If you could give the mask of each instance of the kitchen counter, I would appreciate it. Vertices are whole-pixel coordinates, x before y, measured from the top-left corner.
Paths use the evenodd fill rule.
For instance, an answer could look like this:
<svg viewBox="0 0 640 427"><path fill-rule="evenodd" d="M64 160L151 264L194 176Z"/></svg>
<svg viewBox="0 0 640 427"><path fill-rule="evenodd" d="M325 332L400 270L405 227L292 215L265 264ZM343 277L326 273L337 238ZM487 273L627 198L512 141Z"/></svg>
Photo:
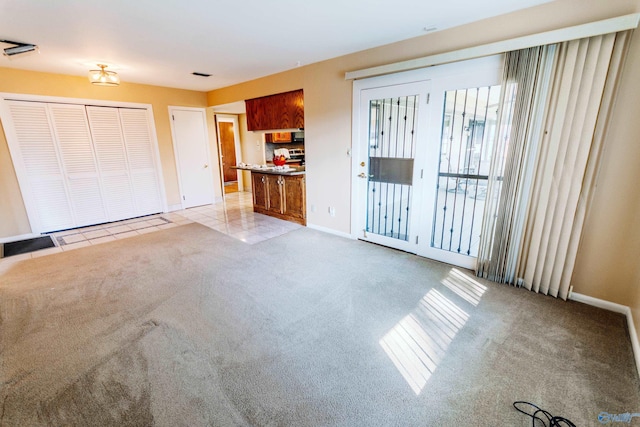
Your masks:
<svg viewBox="0 0 640 427"><path fill-rule="evenodd" d="M252 167L244 166L246 167L235 166L231 166L232 169L244 170L252 172L267 174L278 175L292 176L301 175L305 175L305 166L295 167L291 167L287 170L276 170L274 166L260 167L261 168Z"/></svg>
<svg viewBox="0 0 640 427"><path fill-rule="evenodd" d="M287 170L277 169L273 166L261 166L253 167L244 165L244 167L234 167L235 169L251 171L253 206L255 212L304 225L306 225L306 179L304 166L293 168Z"/></svg>

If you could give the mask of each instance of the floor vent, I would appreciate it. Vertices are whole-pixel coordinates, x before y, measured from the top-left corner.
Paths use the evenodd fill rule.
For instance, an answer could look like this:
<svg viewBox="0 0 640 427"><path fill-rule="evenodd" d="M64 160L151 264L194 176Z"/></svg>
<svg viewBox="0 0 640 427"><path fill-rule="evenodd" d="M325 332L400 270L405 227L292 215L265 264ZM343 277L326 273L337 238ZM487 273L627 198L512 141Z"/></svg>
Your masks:
<svg viewBox="0 0 640 427"><path fill-rule="evenodd" d="M43 249L54 247L55 245L50 236L43 236L35 238L5 243L2 246L2 258L4 258L16 255L28 253Z"/></svg>

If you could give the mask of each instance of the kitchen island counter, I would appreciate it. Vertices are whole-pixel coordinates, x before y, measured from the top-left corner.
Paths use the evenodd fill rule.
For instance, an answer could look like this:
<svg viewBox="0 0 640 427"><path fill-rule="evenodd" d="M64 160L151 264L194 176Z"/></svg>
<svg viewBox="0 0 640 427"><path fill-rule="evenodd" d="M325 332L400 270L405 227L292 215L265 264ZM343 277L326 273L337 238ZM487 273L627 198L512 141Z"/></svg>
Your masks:
<svg viewBox="0 0 640 427"><path fill-rule="evenodd" d="M301 225L306 225L306 200L305 167L290 168L286 170L269 167L234 167L235 169L251 171L251 176L253 199L253 211L259 213L297 223Z"/></svg>
<svg viewBox="0 0 640 427"><path fill-rule="evenodd" d="M296 176L305 174L305 166L295 167L291 167L287 170L281 169L277 170L272 166L268 166L265 168L243 167L237 166L231 166L232 169L244 170L256 173L275 175Z"/></svg>

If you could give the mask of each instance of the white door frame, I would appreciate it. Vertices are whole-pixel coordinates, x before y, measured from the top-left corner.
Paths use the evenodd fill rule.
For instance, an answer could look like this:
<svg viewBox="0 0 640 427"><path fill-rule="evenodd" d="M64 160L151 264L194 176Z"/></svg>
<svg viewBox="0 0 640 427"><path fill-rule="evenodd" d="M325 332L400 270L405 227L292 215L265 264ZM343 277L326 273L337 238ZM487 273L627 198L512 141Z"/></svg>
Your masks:
<svg viewBox="0 0 640 427"><path fill-rule="evenodd" d="M483 69L501 66L502 62L502 56L492 56L483 58L468 60L415 70L357 80L353 81L352 106L352 154L351 177L351 237L357 239L362 237L362 231L359 226L363 209L360 205L362 200L361 179L357 174L363 171L359 163L366 160L368 153L363 153L361 139L365 137L362 133L366 127L362 125L363 121L367 121L369 117L362 117L361 101L365 90L430 80L434 81L452 78L469 73L469 65ZM413 204L413 210L420 209L422 218L414 230L419 233L421 243L407 242L412 248L406 251L417 253L422 256L426 255L423 245L429 234L425 225L427 217L430 225L433 211L425 206L432 194L423 194L421 205ZM440 150L437 120L422 124L429 135L427 143L438 142L437 147L434 145L421 152L432 156ZM429 175L437 174L437 164L433 171L424 170L424 174L420 173L427 193L435 191L426 187L433 185L433 181L425 178ZM421 157L417 148L415 165L416 171L427 166L433 167L433 162L429 164L428 159ZM436 114L431 113L431 119ZM429 253L430 258L434 255Z"/></svg>
<svg viewBox="0 0 640 427"><path fill-rule="evenodd" d="M369 155L361 151L361 144L362 132L364 128L360 123L369 119L366 117L361 117L361 105L362 91L390 86L421 82L429 80L435 75L439 75L447 71L437 72L433 73L433 69L438 67L433 67L428 69L422 69L403 72L353 81L352 116L352 159L351 182L351 237L357 239L361 237L362 230L359 230L359 220L358 215L362 215L362 210L359 204L362 197L358 190L361 178L357 177L361 170L360 163Z"/></svg>
<svg viewBox="0 0 640 427"><path fill-rule="evenodd" d="M224 198L224 173L222 163L222 156L219 123L222 122L232 123L234 131L234 142L236 158L236 163L242 162L242 154L240 142L238 116L229 114L220 114L216 113L215 115L216 131L219 160L220 177L223 195ZM243 175L241 171L237 171L238 183L238 192L244 191Z"/></svg>
<svg viewBox="0 0 640 427"><path fill-rule="evenodd" d="M205 108L170 106L168 106L169 111L172 137L174 156L180 195L184 194L182 174L180 169L179 154L177 145L177 141L173 116L174 111L181 110L185 111L198 112L202 113L204 127L203 132L207 157L207 164L212 165L210 149L209 144L210 144L207 125L206 110ZM215 193L213 190L213 174L210 167L209 170L209 174L212 185L212 192L211 199L213 203L215 200ZM181 209L184 209L184 201L181 196L180 201Z"/></svg>
<svg viewBox="0 0 640 427"><path fill-rule="evenodd" d="M377 234L373 232L365 232L368 201L369 196L367 190L370 180L366 176L369 172L369 154L368 145L370 126L369 120L363 120L359 122L361 139L364 135L364 140L358 141L357 154L357 168L354 174L353 191L357 198L356 204L353 211L357 219L356 228L356 237L371 242L391 247L411 253L415 253L417 249L416 238L419 225L419 210L415 208L421 205L422 185L421 172L419 167L413 167L412 189L409 201L411 205L407 219L409 234L406 241ZM426 101L432 83L428 80L397 85L388 85L375 88L362 89L359 108L361 112L369 111L369 104L372 99L385 99L416 95L418 99L417 107L417 116L414 131L415 140L414 159L415 166L419 166L426 143L426 120L429 116L430 105Z"/></svg>

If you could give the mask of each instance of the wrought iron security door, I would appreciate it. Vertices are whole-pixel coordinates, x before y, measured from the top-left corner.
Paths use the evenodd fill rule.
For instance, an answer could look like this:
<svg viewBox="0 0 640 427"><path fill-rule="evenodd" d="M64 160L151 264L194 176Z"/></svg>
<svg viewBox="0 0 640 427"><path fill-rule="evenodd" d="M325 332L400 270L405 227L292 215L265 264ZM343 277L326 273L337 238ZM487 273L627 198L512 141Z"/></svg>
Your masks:
<svg viewBox="0 0 640 427"><path fill-rule="evenodd" d="M399 240L408 241L412 194L416 135L418 95L413 95L371 100L369 111L369 166L367 202L366 232Z"/></svg>
<svg viewBox="0 0 640 427"><path fill-rule="evenodd" d="M425 130L428 108L427 100L431 82L426 80L402 84L392 85L362 90L360 99L358 159L356 165L356 194L358 198L358 220L359 238L412 253L417 251L415 224L419 224L419 211L413 206L419 206L422 184L420 179L420 169L414 164L424 150L425 142Z"/></svg>

